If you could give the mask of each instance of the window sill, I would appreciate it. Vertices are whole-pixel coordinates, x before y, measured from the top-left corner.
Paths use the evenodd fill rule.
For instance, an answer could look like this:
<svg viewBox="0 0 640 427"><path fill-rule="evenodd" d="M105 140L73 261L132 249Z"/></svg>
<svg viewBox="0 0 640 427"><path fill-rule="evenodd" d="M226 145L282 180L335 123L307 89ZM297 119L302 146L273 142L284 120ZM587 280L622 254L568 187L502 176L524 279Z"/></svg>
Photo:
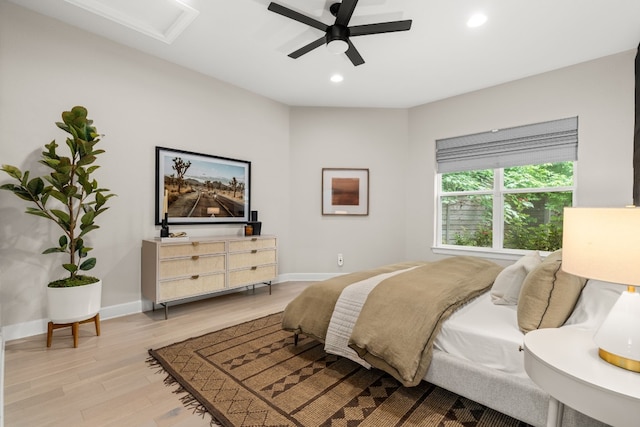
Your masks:
<svg viewBox="0 0 640 427"><path fill-rule="evenodd" d="M432 252L435 254L455 256L464 256L462 255L502 260L515 261L528 253L533 252L528 250L504 249L483 248L455 246L441 246L439 247L432 247ZM544 258L551 252L544 251L539 251L541 257Z"/></svg>

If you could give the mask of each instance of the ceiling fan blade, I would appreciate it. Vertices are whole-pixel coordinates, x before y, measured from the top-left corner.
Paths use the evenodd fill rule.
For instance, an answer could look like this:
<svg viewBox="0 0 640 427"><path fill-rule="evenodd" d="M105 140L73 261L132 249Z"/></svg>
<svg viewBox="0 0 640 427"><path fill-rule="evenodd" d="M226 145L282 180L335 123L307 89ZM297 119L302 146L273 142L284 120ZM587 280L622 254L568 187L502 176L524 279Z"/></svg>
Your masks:
<svg viewBox="0 0 640 427"><path fill-rule="evenodd" d="M340 5L336 19L335 24L338 25L347 26L351 18L355 8L359 0L343 0Z"/></svg>
<svg viewBox="0 0 640 427"><path fill-rule="evenodd" d="M322 45L326 43L326 39L324 35L322 37L310 43L295 51L288 55L290 57L295 59L301 56Z"/></svg>
<svg viewBox="0 0 640 427"><path fill-rule="evenodd" d="M346 56L350 59L354 66L357 66L363 64L365 62L353 44L348 39L347 43L348 42L349 47L347 51L345 52Z"/></svg>
<svg viewBox="0 0 640 427"><path fill-rule="evenodd" d="M374 34L391 32L402 31L406 31L410 29L412 24L412 20L406 20L402 21L396 21L361 25L349 27L349 32L350 36L356 36Z"/></svg>
<svg viewBox="0 0 640 427"><path fill-rule="evenodd" d="M268 10L305 24L318 29L322 31L327 31L328 25L288 8L272 2L268 5Z"/></svg>

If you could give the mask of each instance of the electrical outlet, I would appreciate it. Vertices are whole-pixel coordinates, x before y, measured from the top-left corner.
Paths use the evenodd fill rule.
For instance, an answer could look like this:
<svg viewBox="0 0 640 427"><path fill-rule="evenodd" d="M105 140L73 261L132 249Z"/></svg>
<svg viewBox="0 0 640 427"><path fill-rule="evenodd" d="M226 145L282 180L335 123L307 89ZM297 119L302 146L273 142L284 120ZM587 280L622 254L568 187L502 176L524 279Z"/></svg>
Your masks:
<svg viewBox="0 0 640 427"><path fill-rule="evenodd" d="M337 256L337 262L338 266L343 266L344 262L344 259L342 254L340 252Z"/></svg>

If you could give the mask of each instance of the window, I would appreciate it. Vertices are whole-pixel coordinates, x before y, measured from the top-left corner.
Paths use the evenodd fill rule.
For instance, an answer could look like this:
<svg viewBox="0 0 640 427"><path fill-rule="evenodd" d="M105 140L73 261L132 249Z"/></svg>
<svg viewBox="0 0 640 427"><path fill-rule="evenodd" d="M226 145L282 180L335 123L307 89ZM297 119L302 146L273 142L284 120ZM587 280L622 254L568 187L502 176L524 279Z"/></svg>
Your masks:
<svg viewBox="0 0 640 427"><path fill-rule="evenodd" d="M577 117L436 141L436 154L438 173L437 247L461 246L502 250L533 250L552 251L560 248L562 244L562 215L564 207L573 205L575 167L577 158Z"/></svg>

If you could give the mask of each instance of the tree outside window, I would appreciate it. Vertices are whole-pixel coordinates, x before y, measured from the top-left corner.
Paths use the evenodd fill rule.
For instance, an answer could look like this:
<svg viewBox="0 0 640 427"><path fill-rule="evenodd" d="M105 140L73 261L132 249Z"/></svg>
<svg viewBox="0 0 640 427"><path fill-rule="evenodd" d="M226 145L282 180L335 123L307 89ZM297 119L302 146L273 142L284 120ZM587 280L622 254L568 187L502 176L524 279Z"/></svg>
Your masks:
<svg viewBox="0 0 640 427"><path fill-rule="evenodd" d="M441 185L439 191L440 210L439 221L440 234L438 246L449 245L501 249L515 249L553 251L559 249L562 244L562 215L564 207L572 206L574 189L574 161L494 169L466 171L440 174Z"/></svg>

